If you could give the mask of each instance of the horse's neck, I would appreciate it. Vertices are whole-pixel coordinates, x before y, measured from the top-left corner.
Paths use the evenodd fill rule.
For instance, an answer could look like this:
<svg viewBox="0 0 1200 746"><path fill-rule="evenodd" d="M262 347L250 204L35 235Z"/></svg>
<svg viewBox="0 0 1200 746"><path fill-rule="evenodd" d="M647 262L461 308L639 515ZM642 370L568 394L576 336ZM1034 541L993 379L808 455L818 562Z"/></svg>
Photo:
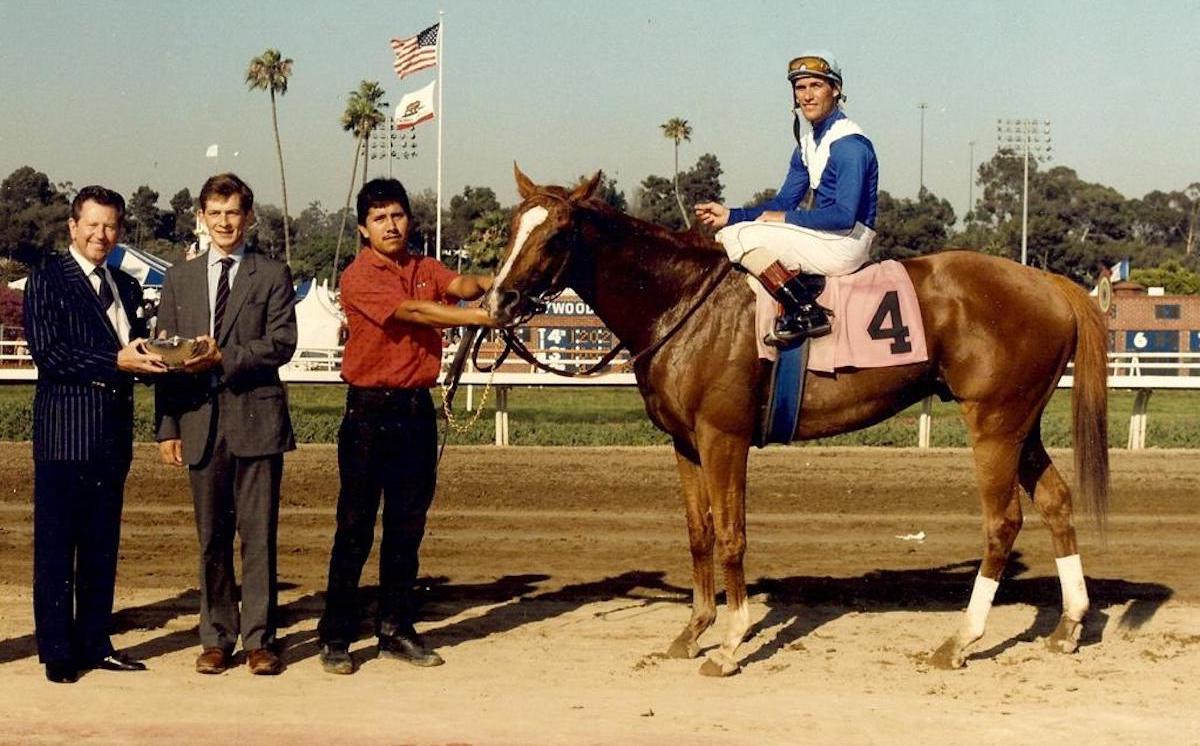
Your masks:
<svg viewBox="0 0 1200 746"><path fill-rule="evenodd" d="M619 339L635 353L651 345L671 327L692 304L700 300L698 295L720 266L721 254L685 245L680 237L629 216L594 213L584 231L586 254L592 259L574 278L574 289Z"/></svg>

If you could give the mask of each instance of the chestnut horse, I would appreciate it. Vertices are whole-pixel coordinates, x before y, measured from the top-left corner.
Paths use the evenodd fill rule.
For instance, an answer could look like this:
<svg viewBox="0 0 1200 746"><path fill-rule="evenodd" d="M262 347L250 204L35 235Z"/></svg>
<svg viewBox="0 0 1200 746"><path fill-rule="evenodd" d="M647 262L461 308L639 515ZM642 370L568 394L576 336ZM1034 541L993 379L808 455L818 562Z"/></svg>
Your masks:
<svg viewBox="0 0 1200 746"><path fill-rule="evenodd" d="M707 675L729 675L739 670L737 651L750 627L744 572L746 471L767 376L756 355L753 293L743 274L727 272L728 258L715 242L694 233L674 233L615 211L593 197L600 174L572 189L536 185L514 167L521 202L513 217L509 242L485 306L495 320L510 327L535 312L539 303L569 285L633 354L636 379L651 421L673 439L684 497L693 565L692 617L667 651L671 657L697 657L698 639L716 618L714 558L723 569L728 615L726 636L700 668ZM980 253L955 251L903 261L920 300L929 356L927 363L824 374L807 372L796 441L824 437L872 425L933 394L959 401L970 434L983 513L984 555L961 626L932 656L936 665L963 666L969 646L981 638L1001 572L1022 524L1021 494L1026 492L1049 528L1063 591L1063 614L1047 644L1068 653L1077 649L1088 598L1078 554L1070 490L1047 454L1040 437L1040 417L1069 361L1074 357L1073 429L1076 486L1101 528L1107 507L1106 326L1097 307L1082 290L1065 278Z"/></svg>

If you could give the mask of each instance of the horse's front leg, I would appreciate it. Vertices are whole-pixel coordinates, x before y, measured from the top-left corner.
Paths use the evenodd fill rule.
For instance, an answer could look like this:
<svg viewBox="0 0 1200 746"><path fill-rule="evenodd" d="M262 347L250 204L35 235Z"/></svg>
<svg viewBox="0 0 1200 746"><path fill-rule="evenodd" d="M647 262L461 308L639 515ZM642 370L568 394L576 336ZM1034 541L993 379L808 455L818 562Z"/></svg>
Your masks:
<svg viewBox="0 0 1200 746"><path fill-rule="evenodd" d="M714 623L716 615L714 570L713 565L714 533L712 515L700 465L685 451L695 453L681 444L677 444L676 451L677 462L682 488L693 567L693 597L691 618L683 630L668 647L667 656L674 658L695 658L699 653L698 638Z"/></svg>
<svg viewBox="0 0 1200 746"><path fill-rule="evenodd" d="M720 432L704 432L699 432L702 474L711 506L718 558L723 570L728 616L726 633L721 646L710 654L699 671L704 675L727 676L739 672L737 650L750 628L750 622L743 562L746 546L745 517L745 490L749 443L747 438Z"/></svg>

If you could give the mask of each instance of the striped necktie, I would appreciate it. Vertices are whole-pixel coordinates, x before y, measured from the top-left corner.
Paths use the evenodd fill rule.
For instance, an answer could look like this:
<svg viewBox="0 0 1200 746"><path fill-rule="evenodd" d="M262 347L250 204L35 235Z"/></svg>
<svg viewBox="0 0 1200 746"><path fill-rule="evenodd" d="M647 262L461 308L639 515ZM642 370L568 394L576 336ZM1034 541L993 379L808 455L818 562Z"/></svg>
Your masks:
<svg viewBox="0 0 1200 746"><path fill-rule="evenodd" d="M213 320L213 338L220 338L223 320L230 291L229 272L235 260L230 257L224 257L218 261L222 266L217 286Z"/></svg>
<svg viewBox="0 0 1200 746"><path fill-rule="evenodd" d="M99 279L99 287L98 294L100 302L104 311L107 312L114 302L114 297L110 286L107 280L107 272L103 266L97 266L93 272Z"/></svg>

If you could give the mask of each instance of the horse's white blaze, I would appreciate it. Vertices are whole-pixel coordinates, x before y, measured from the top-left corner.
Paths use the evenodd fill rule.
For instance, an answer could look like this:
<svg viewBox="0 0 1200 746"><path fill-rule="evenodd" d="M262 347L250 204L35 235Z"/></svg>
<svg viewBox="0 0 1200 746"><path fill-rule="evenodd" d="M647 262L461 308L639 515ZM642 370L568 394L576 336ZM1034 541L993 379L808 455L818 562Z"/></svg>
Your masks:
<svg viewBox="0 0 1200 746"><path fill-rule="evenodd" d="M512 249L494 280L494 286L501 287L524 246L530 234L547 219L549 214L547 208L540 206L536 206L529 209L521 215L518 225L518 230ZM495 294L490 294L488 298L488 311L493 314L498 311L498 300Z"/></svg>
<svg viewBox="0 0 1200 746"><path fill-rule="evenodd" d="M1064 612L1070 619L1081 622L1090 605L1083 573L1080 556L1076 554L1065 557L1055 558L1062 591L1063 607Z"/></svg>
<svg viewBox="0 0 1200 746"><path fill-rule="evenodd" d="M987 618L992 607L995 594L999 585L998 581L987 578L980 574L976 578L963 623L962 635L965 641L973 641L979 639L985 631Z"/></svg>

